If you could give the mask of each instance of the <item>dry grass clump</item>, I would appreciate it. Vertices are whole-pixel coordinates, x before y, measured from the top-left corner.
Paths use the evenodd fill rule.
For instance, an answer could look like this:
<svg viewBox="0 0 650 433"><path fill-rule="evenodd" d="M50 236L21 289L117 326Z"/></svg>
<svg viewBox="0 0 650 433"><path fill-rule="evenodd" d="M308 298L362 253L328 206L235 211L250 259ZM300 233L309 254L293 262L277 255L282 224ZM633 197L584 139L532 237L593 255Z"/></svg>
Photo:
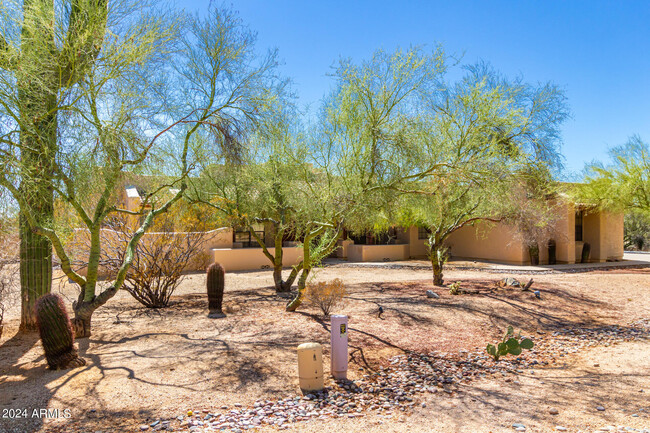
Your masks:
<svg viewBox="0 0 650 433"><path fill-rule="evenodd" d="M314 284L310 284L307 288L307 297L310 303L320 309L324 316L329 316L332 310L343 303L346 292L345 285L341 279L337 278L328 282L321 282Z"/></svg>

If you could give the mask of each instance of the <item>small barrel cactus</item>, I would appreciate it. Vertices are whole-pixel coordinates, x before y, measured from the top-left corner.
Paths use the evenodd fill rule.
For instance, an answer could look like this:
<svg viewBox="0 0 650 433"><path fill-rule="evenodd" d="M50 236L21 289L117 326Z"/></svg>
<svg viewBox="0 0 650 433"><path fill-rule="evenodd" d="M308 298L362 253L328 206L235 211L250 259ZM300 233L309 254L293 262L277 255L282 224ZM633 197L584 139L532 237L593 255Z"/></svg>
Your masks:
<svg viewBox="0 0 650 433"><path fill-rule="evenodd" d="M211 317L224 317L222 308L224 289L224 281L225 271L222 265L218 263L212 263L207 270L207 288L210 316Z"/></svg>
<svg viewBox="0 0 650 433"><path fill-rule="evenodd" d="M81 366L86 364L85 360L79 357L77 351L74 346L74 336L69 318L66 311L64 303L61 297L55 294L49 293L39 298L36 303L35 308L38 327L47 362L49 367L54 370Z"/></svg>

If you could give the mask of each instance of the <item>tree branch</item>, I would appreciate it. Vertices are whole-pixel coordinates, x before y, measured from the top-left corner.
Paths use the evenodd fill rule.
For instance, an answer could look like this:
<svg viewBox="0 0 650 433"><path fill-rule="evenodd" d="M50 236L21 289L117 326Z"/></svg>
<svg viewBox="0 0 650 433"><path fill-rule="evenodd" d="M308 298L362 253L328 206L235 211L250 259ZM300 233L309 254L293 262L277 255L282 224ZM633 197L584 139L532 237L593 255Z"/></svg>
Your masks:
<svg viewBox="0 0 650 433"><path fill-rule="evenodd" d="M17 50L8 43L3 35L0 35L0 68L7 70L15 70L18 65L18 54Z"/></svg>
<svg viewBox="0 0 650 433"><path fill-rule="evenodd" d="M86 75L87 71L100 53L103 44L108 14L108 0L92 0L88 1L78 0L73 0L69 17L68 32L65 44L59 55L61 67L61 84L70 88Z"/></svg>

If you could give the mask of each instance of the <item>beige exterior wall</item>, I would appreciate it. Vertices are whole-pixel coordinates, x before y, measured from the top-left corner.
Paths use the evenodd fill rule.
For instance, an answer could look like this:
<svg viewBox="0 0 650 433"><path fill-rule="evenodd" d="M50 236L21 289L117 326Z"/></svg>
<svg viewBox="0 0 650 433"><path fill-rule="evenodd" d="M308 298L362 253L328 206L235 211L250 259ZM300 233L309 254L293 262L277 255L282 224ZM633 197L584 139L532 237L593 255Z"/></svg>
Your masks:
<svg viewBox="0 0 650 433"><path fill-rule="evenodd" d="M453 258L482 260L516 264L530 264L529 252L513 227L503 224L489 224L485 223L462 228L451 235L447 241ZM358 262L403 260L409 258L427 258L428 252L425 239L418 239L418 228L414 226L397 230L397 245L355 245L349 240L339 241L336 257ZM591 261L602 262L609 260L621 260L623 256L623 215L604 212L586 212L583 221L583 240L591 245ZM271 264L260 248L244 248L233 244L232 229L222 228L211 232L205 243L203 255L223 264L227 271L261 269ZM556 242L556 263L574 263L580 260L580 246L575 240L575 216L576 208L571 202L557 206L560 213L552 239ZM300 250L291 243L286 243L284 251L284 266L292 266L300 260ZM128 197L125 189L121 187L120 200L128 210L138 211L141 205L140 197ZM539 245L540 264L548 263L549 254L546 240ZM265 242L269 248L273 246L273 227L267 224ZM147 233L144 238L154 239L157 233ZM205 265L197 262L194 270L202 269Z"/></svg>
<svg viewBox="0 0 650 433"><path fill-rule="evenodd" d="M600 262L620 260L623 258L623 214L606 212L593 212L586 213L583 219L583 239L585 243L589 243L591 248L590 257L590 262Z"/></svg>
<svg viewBox="0 0 650 433"><path fill-rule="evenodd" d="M604 249L604 255L608 261L617 260L622 260L624 252L624 215L620 213L611 213L603 213L603 217L605 221L604 226L604 237L603 241Z"/></svg>
<svg viewBox="0 0 650 433"><path fill-rule="evenodd" d="M404 230L404 242L409 244L410 248L410 257L415 258L427 258L428 256L429 250L426 244L427 239L418 239L418 229L416 226L412 226Z"/></svg>
<svg viewBox="0 0 650 433"><path fill-rule="evenodd" d="M355 262L376 262L402 260L408 259L410 256L410 250L409 245L405 244L387 245L355 245L353 244L348 247L348 260Z"/></svg>
<svg viewBox="0 0 650 433"><path fill-rule="evenodd" d="M233 243L232 229L228 228L219 228L205 233L204 239L201 249L189 263L185 269L187 271L195 271L204 270L208 265L212 263L213 249L218 248L231 248ZM85 229L75 229L72 240L66 247L71 253L71 258L77 263L79 268L78 272L82 275L86 275L86 269L81 264L88 258L88 250L90 243L90 238L89 231ZM102 251L109 251L117 248L124 247L124 242L119 240L117 232L107 229L102 229L101 232ZM140 241L143 245L154 243L164 236L170 236L168 233L162 233L153 232L144 234ZM102 277L107 276L106 269L100 268L99 272ZM171 236L185 236L187 233L181 232L176 233L172 233Z"/></svg>
<svg viewBox="0 0 650 433"><path fill-rule="evenodd" d="M227 272L233 271L250 270L268 269L272 267L271 263L261 248L216 248L212 250L212 260L221 264ZM287 267L298 264L302 257L302 248L296 247L285 247L283 250L283 266Z"/></svg>
<svg viewBox="0 0 650 433"><path fill-rule="evenodd" d="M453 258L466 259L475 259L515 264L530 264L530 254L514 227L503 224L485 224L463 227L449 236L447 243ZM623 260L623 214L593 211L583 216L583 240L591 246L590 262L599 262ZM539 249L540 264L549 264L548 241L552 238L556 244L556 263L573 263L580 261L583 242L575 242L575 215L576 209L573 204L568 203L558 207L561 214L556 223L555 231L550 238L540 242ZM411 257L417 257L413 252L423 247L423 241L417 240L417 229L413 227L409 229L411 242L415 242L415 247L411 243Z"/></svg>
<svg viewBox="0 0 650 433"><path fill-rule="evenodd" d="M460 229L450 235L447 242L453 258L467 258L501 262L513 264L523 264L529 262L529 256L527 250L521 241L514 240L516 238L514 229L504 224L493 224L481 223L474 226L467 226Z"/></svg>
<svg viewBox="0 0 650 433"><path fill-rule="evenodd" d="M558 207L561 214L557 222L556 229L556 235L554 239L556 243L556 255L557 263L575 263L576 256L575 243L575 205L568 203L566 205ZM545 258L540 257L540 263L547 263L548 259L548 253Z"/></svg>
<svg viewBox="0 0 650 433"><path fill-rule="evenodd" d="M337 258L346 259L348 258L348 250L349 246L354 244L355 243L351 240L345 239L347 240L339 240L337 243L337 248L335 254Z"/></svg>

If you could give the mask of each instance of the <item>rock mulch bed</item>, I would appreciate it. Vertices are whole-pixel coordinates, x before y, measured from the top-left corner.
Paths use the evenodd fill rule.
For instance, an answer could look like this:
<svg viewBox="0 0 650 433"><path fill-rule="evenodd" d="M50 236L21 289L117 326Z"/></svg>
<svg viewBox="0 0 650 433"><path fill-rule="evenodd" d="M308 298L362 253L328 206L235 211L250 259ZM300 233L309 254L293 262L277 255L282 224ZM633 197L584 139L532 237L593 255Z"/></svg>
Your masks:
<svg viewBox="0 0 650 433"><path fill-rule="evenodd" d="M534 349L516 358L502 360L496 363L482 351L468 351L462 350L457 353L434 352L426 353L409 353L391 358L388 365L355 381L338 381L321 391L301 397L258 401L250 408L238 404L223 406L218 410L190 411L171 420L160 420L140 426L140 431L193 431L197 432L228 431L236 433L254 429L263 425L272 425L284 430L294 423L312 419L364 417L371 412L379 417L403 419L416 405L425 405L418 396L425 394L438 394L444 396L456 396L464 384L483 377L505 376L507 382L517 381L517 374L534 367L553 363L558 355L563 356L588 347L613 344L650 337L650 318L632 323L628 327L610 326L587 329L579 328L565 329L532 337L537 345ZM650 433L650 431L620 427L604 427L602 431L622 431ZM525 431L525 426L516 423L513 427L516 431ZM564 431L565 427L557 426L556 431Z"/></svg>
<svg viewBox="0 0 650 433"><path fill-rule="evenodd" d="M607 346L624 342L650 338L650 319L643 319L631 323L627 326L612 325L590 328L567 328L552 332L550 337L538 339L533 352L542 354L546 357L555 358L557 355L561 357L570 354L575 353L586 348L598 346Z"/></svg>
<svg viewBox="0 0 650 433"><path fill-rule="evenodd" d="M600 272L620 270L641 269L646 269L650 268L650 264L632 264L620 263L616 265L606 266L577 266L573 268L563 268L559 270L551 268L545 269L529 269L491 268L480 262L476 265L468 264L455 264L452 262L445 265L446 271L465 271L487 273L491 274L534 275L571 274L587 273L596 271ZM423 270L430 271L432 268L431 264L389 262L383 263L361 264L342 262L337 262L331 263L325 262L324 267L341 268L357 268L362 269L375 268L397 270Z"/></svg>
<svg viewBox="0 0 650 433"><path fill-rule="evenodd" d="M240 404L233 407L222 407L220 411L203 410L197 413L191 411L171 421L159 422L141 426L142 430L181 430L196 431L229 430L235 432L252 429L263 424L276 426L281 429L287 428L290 424L315 418L362 417L371 412L387 418L401 417L409 413L416 404L422 405L418 396L425 393L452 395L458 392L461 385L485 375L514 373L528 366L528 362L522 359L495 363L482 353L462 351L458 354L434 352L427 354L410 353L393 357L389 360L390 364L355 381L339 381L321 391L301 397L288 398L275 401L258 401L251 407L244 408Z"/></svg>

